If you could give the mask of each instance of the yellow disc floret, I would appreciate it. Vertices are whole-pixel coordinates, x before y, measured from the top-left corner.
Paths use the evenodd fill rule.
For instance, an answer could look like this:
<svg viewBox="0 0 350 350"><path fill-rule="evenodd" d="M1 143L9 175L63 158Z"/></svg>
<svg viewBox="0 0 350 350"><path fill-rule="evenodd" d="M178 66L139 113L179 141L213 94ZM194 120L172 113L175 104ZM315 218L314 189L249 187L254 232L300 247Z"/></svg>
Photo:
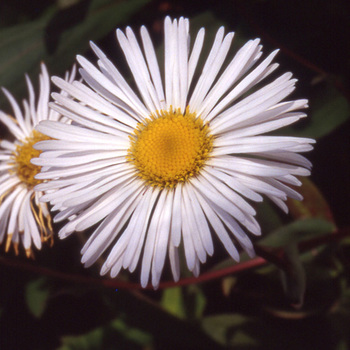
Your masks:
<svg viewBox="0 0 350 350"><path fill-rule="evenodd" d="M13 152L12 161L13 167L12 171L17 174L18 178L30 188L31 188L40 183L41 181L34 178L36 174L40 172L41 167L35 165L30 162L32 158L36 158L40 155L41 151L34 149L33 146L36 142L51 139L35 130L34 129L31 136L26 138L21 143L16 146L16 150Z"/></svg>
<svg viewBox="0 0 350 350"><path fill-rule="evenodd" d="M209 127L194 113L189 113L187 108L185 115L178 110L173 111L171 107L169 111L161 111L147 119L143 123L139 123L134 131L134 134L130 137L131 145L128 151L127 159L134 164L138 172L138 176L153 186L173 188L178 182L184 182L194 175L198 174L208 158L213 146L213 136L209 134Z"/></svg>

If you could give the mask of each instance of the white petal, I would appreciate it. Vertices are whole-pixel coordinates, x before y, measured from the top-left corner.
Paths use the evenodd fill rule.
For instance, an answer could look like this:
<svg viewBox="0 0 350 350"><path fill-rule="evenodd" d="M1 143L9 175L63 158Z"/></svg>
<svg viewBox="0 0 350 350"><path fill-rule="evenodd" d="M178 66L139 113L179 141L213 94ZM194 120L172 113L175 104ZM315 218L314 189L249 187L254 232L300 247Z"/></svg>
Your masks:
<svg viewBox="0 0 350 350"><path fill-rule="evenodd" d="M234 260L239 261L239 254L228 235L228 234L224 226L220 220L217 215L211 207L198 191L194 191L200 204L210 224L213 228L219 239L220 239L228 253L229 253Z"/></svg>
<svg viewBox="0 0 350 350"><path fill-rule="evenodd" d="M144 250L142 262L141 273L141 283L142 287L146 287L149 279L149 274L151 270L151 264L153 259L156 241L159 234L158 227L160 218L160 214L162 210L164 203L166 195L166 191L161 191L157 202L150 222L146 240Z"/></svg>

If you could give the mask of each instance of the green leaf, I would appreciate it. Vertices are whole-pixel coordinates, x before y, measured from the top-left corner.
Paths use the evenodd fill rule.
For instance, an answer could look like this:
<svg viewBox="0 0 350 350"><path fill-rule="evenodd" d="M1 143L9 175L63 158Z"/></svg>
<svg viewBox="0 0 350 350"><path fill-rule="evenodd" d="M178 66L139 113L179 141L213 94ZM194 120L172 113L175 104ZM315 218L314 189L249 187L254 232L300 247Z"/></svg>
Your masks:
<svg viewBox="0 0 350 350"><path fill-rule="evenodd" d="M43 42L44 34L44 29L55 10L51 9L38 20L23 24L10 28L6 28L0 31L0 86L3 86L15 93L19 90L19 87L24 87L24 73L34 70L39 71L39 63L45 55L45 50Z"/></svg>
<svg viewBox="0 0 350 350"><path fill-rule="evenodd" d="M128 2L102 1L104 2L94 0L91 4L87 15L81 23L73 28L65 31L60 38L58 47L56 49L54 56L48 57L48 62L55 66L55 68L60 67L67 68L75 61L75 56L78 54L82 54L88 47L90 41L95 41L102 37L112 30L117 28L118 23L124 22L147 3L150 0L129 0ZM117 45L117 41L114 42L113 44ZM56 61L58 57L60 61Z"/></svg>
<svg viewBox="0 0 350 350"><path fill-rule="evenodd" d="M309 117L302 122L300 122L295 125L283 129L283 133L292 134L296 136L318 138L326 135L346 121L350 115L350 107L346 98L335 88L329 83L323 84L314 92L315 96L311 96L309 103L310 107L307 112Z"/></svg>
<svg viewBox="0 0 350 350"><path fill-rule="evenodd" d="M131 0L127 2L122 2L94 0L92 1L85 17L72 27L64 26L61 32L56 30L56 22L60 23L66 16L66 10L59 11L56 7L52 7L40 19L24 24L18 25L12 28L6 28L0 31L0 85L10 90L14 95L23 94L25 88L24 79L24 74L28 72L37 74L39 70L39 63L43 61L48 64L50 73L62 74L74 64L76 54L81 54L89 48L89 40L96 41L118 26L118 23L123 22L142 8L150 0ZM56 42L50 54L48 51L48 42ZM5 99L2 95L0 101ZM55 31L49 31L53 27Z"/></svg>
<svg viewBox="0 0 350 350"><path fill-rule="evenodd" d="M26 287L25 292L25 297L27 305L30 311L36 318L40 318L45 310L45 309L49 295L49 291L47 285L46 278L39 278L39 279L29 282Z"/></svg>
<svg viewBox="0 0 350 350"><path fill-rule="evenodd" d="M296 244L288 245L284 250L284 261L286 265L285 269L280 269L282 285L284 289L286 296L293 306L298 309L303 305L304 297L306 286L306 280L305 271L299 256L298 250Z"/></svg>
<svg viewBox="0 0 350 350"><path fill-rule="evenodd" d="M76 336L66 336L61 338L62 345L56 350L87 350L110 349L116 349L115 344L118 344L117 349L137 349L149 347L152 342L152 336L146 332L134 327L131 327L124 322L121 318L118 318L109 323L108 325L96 328L92 331L82 335Z"/></svg>
<svg viewBox="0 0 350 350"><path fill-rule="evenodd" d="M137 292L133 293L120 291L120 293L113 303L113 309L120 313L121 312L125 313L125 318L128 323L145 331L152 333L157 340L157 344L161 344L160 348L167 349L166 344L172 344L172 348L185 349L212 349L217 344L198 327L196 323L184 320L174 316L157 305L152 301L147 298L141 293Z"/></svg>
<svg viewBox="0 0 350 350"><path fill-rule="evenodd" d="M128 326L123 320L119 319L117 319L112 322L111 326L117 330L127 339L137 344L141 345L146 346L150 344L152 340L152 338L148 333L141 330L140 329Z"/></svg>
<svg viewBox="0 0 350 350"><path fill-rule="evenodd" d="M314 183L310 179L306 178L301 178L302 186L296 190L304 197L302 201L295 200L288 197L287 203L291 216L296 219L300 219L310 217L316 217L324 219L334 223L333 215L330 207L326 200L320 191Z"/></svg>
<svg viewBox="0 0 350 350"><path fill-rule="evenodd" d="M62 337L61 341L62 345L56 350L90 350L97 349L101 348L103 341L103 328L99 328L85 335L75 336L70 336Z"/></svg>
<svg viewBox="0 0 350 350"><path fill-rule="evenodd" d="M163 291L161 303L162 307L171 314L181 319L197 319L201 317L205 308L206 303L206 299L201 289L196 285L190 285L184 289L180 287L169 288Z"/></svg>
<svg viewBox="0 0 350 350"><path fill-rule="evenodd" d="M263 238L259 240L259 244L270 247L285 247L298 242L309 239L313 237L325 235L331 232L335 229L335 225L329 221L321 219L314 218L312 219L307 219L299 220L287 225L281 227L271 233Z"/></svg>
<svg viewBox="0 0 350 350"><path fill-rule="evenodd" d="M248 323L252 321L252 319L242 315L238 314L219 314L221 315L210 316L203 319L201 324L206 333L212 337L216 341L220 344L225 346L242 345L248 345L252 346L257 345L254 339L244 332L242 328Z"/></svg>
<svg viewBox="0 0 350 350"><path fill-rule="evenodd" d="M196 319L200 318L203 314L206 304L206 298L201 288L197 285L189 285L187 288L187 304L186 302L187 317L191 319Z"/></svg>
<svg viewBox="0 0 350 350"><path fill-rule="evenodd" d="M270 232L274 230L283 225L283 220L282 222L280 215L279 217L280 212L277 209L272 203L265 200L265 201L261 202L256 205L257 217L256 217L261 227L263 232Z"/></svg>
<svg viewBox="0 0 350 350"><path fill-rule="evenodd" d="M233 288L236 284L237 280L237 277L230 276L225 278L222 281L222 286L223 296L224 294L227 298L229 296Z"/></svg>
<svg viewBox="0 0 350 350"><path fill-rule="evenodd" d="M339 331L343 332L344 335L349 334L350 330L350 323L348 322L343 322L347 319L350 318L350 287L342 287L342 292L339 298L332 309L331 310L330 316L333 320L334 324Z"/></svg>
<svg viewBox="0 0 350 350"><path fill-rule="evenodd" d="M183 297L182 290L180 287L176 287L172 288L169 288L164 290L162 296L161 304L163 308L171 314L180 318L183 319L185 318L186 314Z"/></svg>

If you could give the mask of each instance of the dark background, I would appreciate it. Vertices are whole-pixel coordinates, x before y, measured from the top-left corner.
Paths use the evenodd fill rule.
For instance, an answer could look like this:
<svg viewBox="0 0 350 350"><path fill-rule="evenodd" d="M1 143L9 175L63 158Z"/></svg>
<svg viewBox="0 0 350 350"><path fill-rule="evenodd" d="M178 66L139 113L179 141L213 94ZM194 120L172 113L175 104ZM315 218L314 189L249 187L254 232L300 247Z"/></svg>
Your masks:
<svg viewBox="0 0 350 350"><path fill-rule="evenodd" d="M332 242L300 258L307 283L304 289L293 279L286 293L280 271L271 264L263 268L203 283L154 292L99 286L98 266L85 270L80 264L80 239L74 236L64 241L55 240L54 249L43 249L32 262L0 249L0 349L204 349L208 348L263 349L349 349L350 319L349 265L349 239L340 244ZM88 48L88 40L93 39L120 68L124 65L115 37L115 28L129 25L136 30L141 25L147 25L156 47L162 44L162 23L165 15L190 17L193 29L204 26L214 33L221 24L229 31L235 31L239 43L260 36L266 54L277 48L282 49L276 59L280 64L279 72L292 71L299 81L293 97L310 99L309 118L293 129L294 134L317 138L316 149L307 156L314 164L311 180L318 190L306 204L311 213L306 219L329 220L333 216L334 232L349 232L350 164L349 157L350 39L350 12L346 1L287 0L205 1L144 1L131 10L128 1L76 1L70 7L62 1L40 1L0 0L0 85L5 86L20 100L26 96L23 74L28 73L36 84L40 59L47 63L50 73L61 75L70 68L76 54L83 54L94 62L94 57ZM274 209L263 207L260 213L264 233L305 219L298 214L285 217ZM227 263L224 251L218 246L216 256L203 268L204 272ZM306 302L299 308L293 307L293 291ZM312 221L315 234L326 225ZM1 96L0 109L10 111L8 104ZM320 201L327 207L325 211L315 209ZM15 52L27 52L28 56L18 57ZM264 214L272 210L277 219ZM124 276L137 283L137 276ZM74 37L76 28L82 28L80 34ZM1 126L1 138L7 134ZM82 276L76 281L68 276ZM97 18L96 25L89 25ZM40 30L33 29L37 24Z"/></svg>

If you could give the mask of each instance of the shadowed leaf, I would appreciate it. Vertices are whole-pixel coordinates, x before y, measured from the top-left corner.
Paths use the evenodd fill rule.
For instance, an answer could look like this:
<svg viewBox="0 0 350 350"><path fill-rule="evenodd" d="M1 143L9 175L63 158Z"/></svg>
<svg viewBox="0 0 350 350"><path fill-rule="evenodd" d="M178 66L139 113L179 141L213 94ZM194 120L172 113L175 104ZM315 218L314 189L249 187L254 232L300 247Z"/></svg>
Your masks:
<svg viewBox="0 0 350 350"><path fill-rule="evenodd" d="M25 87L24 82L24 74L28 72L39 74L39 63L43 61L48 64L50 73L61 74L72 66L75 61L75 56L82 53L88 49L90 40L96 41L118 26L118 24L125 21L150 0L132 0L123 2L92 0L86 14L79 17L80 21L58 29L55 26L55 22L69 13L69 9L58 10L54 5L39 19L31 22L0 30L0 86L4 86L15 95L19 95L23 93ZM0 96L0 102L4 100L4 96ZM89 3L85 1L83 5Z"/></svg>
<svg viewBox="0 0 350 350"><path fill-rule="evenodd" d="M49 291L46 285L46 279L40 278L36 280L29 283L26 287L25 294L27 305L30 311L36 318L40 318L44 312L47 302L49 295Z"/></svg>
<svg viewBox="0 0 350 350"><path fill-rule="evenodd" d="M182 289L179 287L175 287L173 288L169 288L164 290L162 296L161 304L164 309L173 315L178 317L182 319L185 318L185 314L184 302L182 293Z"/></svg>
<svg viewBox="0 0 350 350"><path fill-rule="evenodd" d="M296 190L305 198L301 202L293 199L288 198L287 203L290 213L295 219L299 219L311 217L316 217L324 219L329 221L334 222L332 211L327 202L322 194L313 182L307 178L301 178L302 186Z"/></svg>
<svg viewBox="0 0 350 350"><path fill-rule="evenodd" d="M281 227L259 240L259 244L270 247L281 247L288 246L291 244L299 242L315 237L325 235L333 231L335 228L334 224L328 221L322 219L318 219L305 219L296 221L289 224Z"/></svg>
<svg viewBox="0 0 350 350"><path fill-rule="evenodd" d="M307 111L308 118L298 124L289 127L283 128L284 134L291 134L295 136L316 138L319 138L328 134L347 120L350 115L350 107L346 98L335 88L329 83L325 83L328 84L321 89L315 89L314 96L311 96L309 103L310 107Z"/></svg>
<svg viewBox="0 0 350 350"><path fill-rule="evenodd" d="M294 308L300 309L303 304L305 291L306 287L306 280L305 271L299 256L297 245L293 244L285 247L284 254L285 269L280 269L282 285L286 296L289 301Z"/></svg>
<svg viewBox="0 0 350 350"><path fill-rule="evenodd" d="M57 350L89 350L106 349L107 344L119 344L115 347L119 349L142 349L149 346L152 342L152 338L149 334L138 329L129 326L121 319L117 319L104 326L96 329L86 334L75 336L66 336L61 339L62 344Z"/></svg>
<svg viewBox="0 0 350 350"><path fill-rule="evenodd" d="M215 340L220 344L225 346L240 345L247 345L252 346L257 345L255 340L241 330L241 326L242 327L252 321L250 318L239 314L222 314L218 315L212 316L207 317L202 320L202 326L205 331Z"/></svg>

